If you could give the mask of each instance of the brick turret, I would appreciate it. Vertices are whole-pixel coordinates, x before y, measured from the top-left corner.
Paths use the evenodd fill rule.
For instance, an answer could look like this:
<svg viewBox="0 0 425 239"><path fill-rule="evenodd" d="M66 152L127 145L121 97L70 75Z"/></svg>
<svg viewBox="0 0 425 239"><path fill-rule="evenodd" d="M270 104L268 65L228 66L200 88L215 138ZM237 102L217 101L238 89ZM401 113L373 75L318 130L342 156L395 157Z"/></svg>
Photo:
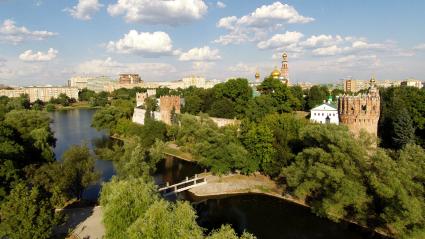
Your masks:
<svg viewBox="0 0 425 239"><path fill-rule="evenodd" d="M176 114L181 112L180 111L181 107L181 103L180 96L161 96L160 99L160 108L161 120L165 123L171 125L171 120L173 108Z"/></svg>
<svg viewBox="0 0 425 239"><path fill-rule="evenodd" d="M375 85L375 80L373 76L369 84L371 85L367 94L365 95L350 96L344 95L338 98L338 111L341 123L347 125L349 129L354 135L358 136L362 128L367 132L377 137L377 130L380 113L380 100L379 91Z"/></svg>

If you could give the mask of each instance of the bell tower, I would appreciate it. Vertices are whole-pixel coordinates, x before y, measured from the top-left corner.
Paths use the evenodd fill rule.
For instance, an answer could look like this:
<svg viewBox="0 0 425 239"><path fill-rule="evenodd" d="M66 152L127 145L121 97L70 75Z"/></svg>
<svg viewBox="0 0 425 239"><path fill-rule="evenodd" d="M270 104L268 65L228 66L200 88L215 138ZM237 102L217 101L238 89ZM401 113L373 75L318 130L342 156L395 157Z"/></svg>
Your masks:
<svg viewBox="0 0 425 239"><path fill-rule="evenodd" d="M281 76L283 79L284 83L288 84L289 82L288 64L287 54L285 51L282 55L282 61L281 72Z"/></svg>

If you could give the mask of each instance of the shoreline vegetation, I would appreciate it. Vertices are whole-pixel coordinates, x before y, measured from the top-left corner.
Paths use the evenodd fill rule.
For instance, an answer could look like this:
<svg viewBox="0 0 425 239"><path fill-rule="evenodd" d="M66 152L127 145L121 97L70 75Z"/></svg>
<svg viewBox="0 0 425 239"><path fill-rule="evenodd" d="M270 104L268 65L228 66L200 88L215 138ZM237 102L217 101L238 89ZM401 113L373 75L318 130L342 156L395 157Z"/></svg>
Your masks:
<svg viewBox="0 0 425 239"><path fill-rule="evenodd" d="M205 176L208 184L189 189L189 193L197 199L208 199L241 195L258 194L276 198L311 209L311 206L306 203L306 202L286 193L285 189L274 180L269 177L258 172L254 173L251 175L243 175L239 173L232 173L224 175L214 175L209 172L198 174L198 176ZM179 148L175 143L170 143L164 146L164 154L178 159L197 164L197 162L190 153L185 152L179 149ZM370 228L355 221L343 218L341 221L353 224L367 230L389 238L392 238L383 228ZM312 216L317 216L313 212Z"/></svg>

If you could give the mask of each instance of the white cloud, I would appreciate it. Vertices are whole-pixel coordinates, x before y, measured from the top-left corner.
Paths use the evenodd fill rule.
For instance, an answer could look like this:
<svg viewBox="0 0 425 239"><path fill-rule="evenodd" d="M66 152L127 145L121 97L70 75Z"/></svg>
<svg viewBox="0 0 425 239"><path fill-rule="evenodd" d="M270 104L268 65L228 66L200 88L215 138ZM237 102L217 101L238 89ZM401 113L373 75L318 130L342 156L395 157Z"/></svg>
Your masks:
<svg viewBox="0 0 425 239"><path fill-rule="evenodd" d="M145 77L147 73L152 76L161 76L175 72L176 72L176 68L170 64L162 63L124 63L116 61L109 57L105 59L95 59L84 62L78 65L75 70L78 74L108 75L117 75L124 72L132 72L141 74L142 77Z"/></svg>
<svg viewBox="0 0 425 239"><path fill-rule="evenodd" d="M57 57L58 51L52 48L48 48L50 49L45 53L39 51L37 52L33 52L32 50L28 50L19 55L19 59L23 61L30 62L50 61Z"/></svg>
<svg viewBox="0 0 425 239"><path fill-rule="evenodd" d="M177 25L202 18L206 13L208 8L203 0L153 0L118 0L115 4L108 5L108 13L112 16L124 15L125 20L128 22L135 22L153 24L158 24Z"/></svg>
<svg viewBox="0 0 425 239"><path fill-rule="evenodd" d="M307 23L315 20L313 18L300 15L296 9L292 6L278 2L268 5L264 5L258 8L253 12L239 18L235 16L225 17L220 19L217 24L217 27L229 30L229 33L220 37L213 42L225 45L233 43L238 44L242 42L258 40L267 35L268 32L278 29L283 28L284 24ZM230 41L236 38L235 42Z"/></svg>
<svg viewBox="0 0 425 239"><path fill-rule="evenodd" d="M258 49L273 49L280 48L296 43L298 43L303 36L303 34L299 32L293 31L287 31L283 34L276 34L269 39L265 41L262 41L257 44Z"/></svg>
<svg viewBox="0 0 425 239"><path fill-rule="evenodd" d="M57 35L57 33L46 31L31 31L26 28L27 27L21 26L23 27L18 27L14 21L10 19L6 19L0 27L0 42L4 42L13 44L17 44L22 42L26 40L43 40L50 37Z"/></svg>
<svg viewBox="0 0 425 239"><path fill-rule="evenodd" d="M207 62L197 61L192 63L192 69L196 72L201 72L205 73L207 71L211 69L215 66L215 62Z"/></svg>
<svg viewBox="0 0 425 239"><path fill-rule="evenodd" d="M71 16L72 16L77 19L84 20L90 20L93 14L100 10L100 9L103 5L98 2L100 1L96 0L79 0L77 5L72 7L71 9L65 9L65 11L69 12Z"/></svg>
<svg viewBox="0 0 425 239"><path fill-rule="evenodd" d="M179 58L180 61L213 61L221 59L221 57L219 54L219 50L217 49L212 49L207 46L205 46L201 48L193 48L186 52L182 53L181 54Z"/></svg>
<svg viewBox="0 0 425 239"><path fill-rule="evenodd" d="M344 49L339 47L336 45L331 45L333 46L318 48L312 51L313 54L317 56L332 56L343 52L344 50Z"/></svg>
<svg viewBox="0 0 425 239"><path fill-rule="evenodd" d="M168 34L160 31L151 33L149 32L140 32L140 33L135 30L131 30L122 38L115 42L111 40L107 45L107 50L119 53L129 53L140 54L148 57L150 56L154 56L171 54L173 49L172 41Z"/></svg>
<svg viewBox="0 0 425 239"><path fill-rule="evenodd" d="M338 35L337 36L327 35L322 34L317 36L314 35L305 40L304 42L300 43L300 45L307 47L326 46L328 46L332 44L335 44L339 42L343 41L342 37Z"/></svg>
<svg viewBox="0 0 425 239"><path fill-rule="evenodd" d="M425 50L425 43L420 44L417 45L412 49L417 50Z"/></svg>
<svg viewBox="0 0 425 239"><path fill-rule="evenodd" d="M225 8L226 6L226 4L220 1L216 1L218 2L216 4L218 8Z"/></svg>
<svg viewBox="0 0 425 239"><path fill-rule="evenodd" d="M243 73L255 73L257 69L257 67L253 66L243 63L240 62L233 66L228 67L228 70L232 72Z"/></svg>

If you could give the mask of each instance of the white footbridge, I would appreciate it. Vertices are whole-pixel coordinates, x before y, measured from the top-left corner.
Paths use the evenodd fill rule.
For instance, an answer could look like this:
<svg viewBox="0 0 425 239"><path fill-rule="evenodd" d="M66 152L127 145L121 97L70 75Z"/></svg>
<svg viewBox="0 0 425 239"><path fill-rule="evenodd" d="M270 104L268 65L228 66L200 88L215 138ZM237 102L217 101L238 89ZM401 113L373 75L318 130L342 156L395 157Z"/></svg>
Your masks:
<svg viewBox="0 0 425 239"><path fill-rule="evenodd" d="M207 184L206 176L203 176L199 177L196 173L195 176L190 178L186 177L186 179L185 180L175 184L171 185L170 186L168 182L163 186L158 189L158 192L162 194L164 197L179 193L190 189L196 187Z"/></svg>

